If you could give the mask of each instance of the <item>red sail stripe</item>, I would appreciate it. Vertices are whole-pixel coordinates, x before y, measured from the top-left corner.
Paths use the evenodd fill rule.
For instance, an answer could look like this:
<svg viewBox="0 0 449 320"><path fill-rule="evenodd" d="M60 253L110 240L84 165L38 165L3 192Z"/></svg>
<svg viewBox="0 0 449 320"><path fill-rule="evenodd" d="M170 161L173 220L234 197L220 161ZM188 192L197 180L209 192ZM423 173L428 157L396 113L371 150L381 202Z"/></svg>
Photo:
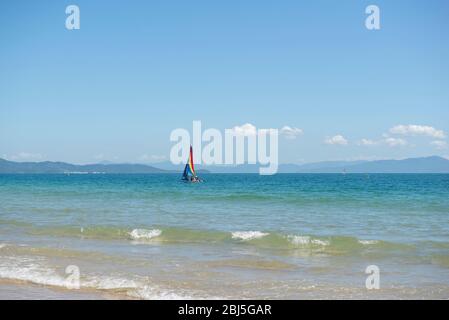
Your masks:
<svg viewBox="0 0 449 320"><path fill-rule="evenodd" d="M192 146L190 146L190 155L191 166L194 174L195 171L194 166L193 153Z"/></svg>

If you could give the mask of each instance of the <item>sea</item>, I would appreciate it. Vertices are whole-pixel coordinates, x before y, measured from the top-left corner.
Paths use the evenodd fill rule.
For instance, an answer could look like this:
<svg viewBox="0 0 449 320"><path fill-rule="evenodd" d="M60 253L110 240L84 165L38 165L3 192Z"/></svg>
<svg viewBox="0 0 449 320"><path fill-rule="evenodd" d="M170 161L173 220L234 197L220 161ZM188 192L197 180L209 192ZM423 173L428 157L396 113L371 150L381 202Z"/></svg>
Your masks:
<svg viewBox="0 0 449 320"><path fill-rule="evenodd" d="M252 174L208 174L202 175L203 183L183 183L179 174L16 174L0 175L0 298L27 299L71 299L81 298L104 299L449 299L449 174L279 174L271 176Z"/></svg>

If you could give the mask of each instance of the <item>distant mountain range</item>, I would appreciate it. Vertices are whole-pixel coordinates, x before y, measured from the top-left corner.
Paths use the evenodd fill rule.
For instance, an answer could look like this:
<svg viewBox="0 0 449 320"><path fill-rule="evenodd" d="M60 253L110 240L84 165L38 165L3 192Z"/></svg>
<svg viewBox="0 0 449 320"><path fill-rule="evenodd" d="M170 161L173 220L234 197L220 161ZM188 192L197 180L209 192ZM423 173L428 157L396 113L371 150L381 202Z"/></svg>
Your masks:
<svg viewBox="0 0 449 320"><path fill-rule="evenodd" d="M16 162L0 159L0 173L17 173L34 174L57 173L165 173L169 171L142 164L105 164L103 163L99 164L77 165L61 162L52 162L48 161L42 162Z"/></svg>
<svg viewBox="0 0 449 320"><path fill-rule="evenodd" d="M344 172L349 173L449 173L449 160L436 156L430 156L432 157L412 158L401 160L354 161L331 161L311 163L299 165L300 164L280 164L278 168L278 173L340 173ZM244 165L232 166L222 165L200 166L211 172L216 173L259 173L259 165L242 164ZM183 166L176 166L167 161L162 163L154 164L154 166L161 169L178 171L182 170Z"/></svg>
<svg viewBox="0 0 449 320"><path fill-rule="evenodd" d="M340 173L344 172L349 173L449 173L449 160L436 156L431 157L413 158L401 160L354 161L337 161L319 162L300 165L294 164L280 164L278 173ZM174 165L169 162L164 162L152 165L138 164L123 164L105 163L82 165L77 165L61 162L16 162L0 159L0 173L115 173L180 173L183 169L185 165ZM197 173L259 173L259 165L253 165L245 164L236 166L215 165L211 166L201 166Z"/></svg>
<svg viewBox="0 0 449 320"><path fill-rule="evenodd" d="M383 160L369 161L347 162L326 162L311 164L300 166L298 172L319 173L340 173L344 171L348 173L449 173L449 160L438 156L430 156L432 157L411 158L400 160Z"/></svg>

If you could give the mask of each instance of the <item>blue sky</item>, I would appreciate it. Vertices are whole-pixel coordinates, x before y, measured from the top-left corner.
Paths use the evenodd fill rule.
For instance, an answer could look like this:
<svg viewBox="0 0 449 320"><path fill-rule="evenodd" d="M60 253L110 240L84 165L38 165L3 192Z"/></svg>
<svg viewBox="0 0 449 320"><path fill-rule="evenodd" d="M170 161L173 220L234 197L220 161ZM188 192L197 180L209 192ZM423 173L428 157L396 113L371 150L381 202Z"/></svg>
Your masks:
<svg viewBox="0 0 449 320"><path fill-rule="evenodd" d="M108 160L119 162L154 162L168 157L171 146L169 135L174 128L191 129L193 120L201 120L204 128L222 129L250 123L260 128L280 128L287 126L303 130L295 139L280 137L280 161L293 163L332 160L400 158L433 155L448 156L449 112L449 5L448 1L206 1L74 1L10 1L0 3L0 157L21 161L53 160L86 163ZM370 31L365 28L365 7L371 4L379 5L382 30ZM69 31L65 27L65 7L70 4L78 5L81 12L81 29Z"/></svg>

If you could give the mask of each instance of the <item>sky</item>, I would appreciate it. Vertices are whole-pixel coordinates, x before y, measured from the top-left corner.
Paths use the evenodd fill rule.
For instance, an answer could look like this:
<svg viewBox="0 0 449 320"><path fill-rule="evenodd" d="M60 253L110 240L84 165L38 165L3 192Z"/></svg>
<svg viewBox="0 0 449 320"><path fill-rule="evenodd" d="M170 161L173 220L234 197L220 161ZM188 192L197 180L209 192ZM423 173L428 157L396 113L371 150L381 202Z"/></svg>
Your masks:
<svg viewBox="0 0 449 320"><path fill-rule="evenodd" d="M279 159L281 163L298 163L333 160L361 160L392 159L436 155L449 157L449 2L444 0L414 1L345 0L339 1L257 1L253 0L241 1L83 1L19 1L0 2L0 157L16 161L63 161L75 163L90 163L104 161L146 163L168 160L172 143L169 138L171 131L177 128L192 130L192 121L201 120L203 128L225 129L249 124L258 128L283 128L279 140ZM73 3L80 8L80 30L67 30L65 8ZM365 8L373 3L380 8L380 30L367 30Z"/></svg>

